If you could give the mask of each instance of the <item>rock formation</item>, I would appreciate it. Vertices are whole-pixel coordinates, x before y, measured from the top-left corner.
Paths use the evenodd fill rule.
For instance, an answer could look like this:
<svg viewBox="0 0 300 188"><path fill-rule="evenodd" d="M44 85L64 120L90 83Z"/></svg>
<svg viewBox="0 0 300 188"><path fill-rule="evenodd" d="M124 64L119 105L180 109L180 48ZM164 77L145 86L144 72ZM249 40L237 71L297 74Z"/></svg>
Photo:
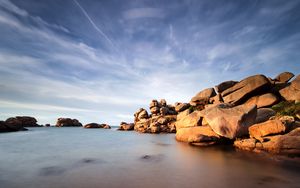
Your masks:
<svg viewBox="0 0 300 188"><path fill-rule="evenodd" d="M94 123L90 123L85 125L84 124L83 128L99 128L110 129L111 127L107 124L102 124Z"/></svg>
<svg viewBox="0 0 300 188"><path fill-rule="evenodd" d="M58 118L56 123L56 127L81 127L82 125L77 119L65 118Z"/></svg>
<svg viewBox="0 0 300 188"><path fill-rule="evenodd" d="M121 122L119 128L116 130L125 131L130 131L134 130L134 124L132 123Z"/></svg>

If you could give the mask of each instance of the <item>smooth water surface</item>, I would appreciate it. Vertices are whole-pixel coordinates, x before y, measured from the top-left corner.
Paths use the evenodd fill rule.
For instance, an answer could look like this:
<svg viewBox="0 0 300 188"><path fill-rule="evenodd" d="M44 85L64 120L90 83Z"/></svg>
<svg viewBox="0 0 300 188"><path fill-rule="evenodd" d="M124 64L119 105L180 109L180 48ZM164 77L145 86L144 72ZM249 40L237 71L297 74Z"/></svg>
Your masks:
<svg viewBox="0 0 300 188"><path fill-rule="evenodd" d="M0 188L16 187L20 188L69 187L75 188L80 187L146 188L171 187L194 187L201 188L212 187L216 188L221 187L268 187L272 188L281 187L300 187L300 163L296 160L283 160L268 156L263 156L246 152L238 152L230 148L218 147L201 148L174 141L175 134L161 134L157 135L141 134L134 132L122 132L114 130L73 128L29 128L29 131L0 134Z"/></svg>

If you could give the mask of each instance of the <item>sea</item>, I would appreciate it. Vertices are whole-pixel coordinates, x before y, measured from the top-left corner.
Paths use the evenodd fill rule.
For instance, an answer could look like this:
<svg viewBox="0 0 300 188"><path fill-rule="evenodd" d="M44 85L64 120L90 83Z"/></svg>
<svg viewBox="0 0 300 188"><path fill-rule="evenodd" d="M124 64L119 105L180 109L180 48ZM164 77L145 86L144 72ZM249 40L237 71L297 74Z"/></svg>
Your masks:
<svg viewBox="0 0 300 188"><path fill-rule="evenodd" d="M260 154L236 150L230 146L199 147L175 141L175 134L143 134L132 131L128 132L117 131L116 129L86 129L79 127L37 127L24 131L0 134L0 188L129 188L214 188L241 187L252 188L256 187L273 188L281 187L290 188L300 188L300 162L298 158L289 158L264 154Z"/></svg>

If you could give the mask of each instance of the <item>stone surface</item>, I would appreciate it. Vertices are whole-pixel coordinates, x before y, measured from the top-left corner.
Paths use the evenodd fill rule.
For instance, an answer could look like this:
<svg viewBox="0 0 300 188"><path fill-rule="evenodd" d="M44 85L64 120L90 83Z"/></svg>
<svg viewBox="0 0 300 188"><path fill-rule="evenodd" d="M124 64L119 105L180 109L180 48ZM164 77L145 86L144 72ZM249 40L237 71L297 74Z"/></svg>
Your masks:
<svg viewBox="0 0 300 188"><path fill-rule="evenodd" d="M227 89L232 87L239 82L236 81L226 81L219 84L220 85L215 86L217 92L220 93L221 93Z"/></svg>
<svg viewBox="0 0 300 188"><path fill-rule="evenodd" d="M245 100L252 96L258 95L260 92L271 89L270 88L271 84L268 79L263 75L255 75L246 78L239 82L233 86L223 91L221 94L225 103L232 103L236 105L240 104Z"/></svg>
<svg viewBox="0 0 300 188"><path fill-rule="evenodd" d="M257 114L255 122L255 124L259 123L264 122L270 119L271 117L276 115L276 112L270 108L261 108L257 110Z"/></svg>
<svg viewBox="0 0 300 188"><path fill-rule="evenodd" d="M175 108L176 112L181 112L189 108L190 106L190 104L188 103L181 103L176 105L175 104Z"/></svg>
<svg viewBox="0 0 300 188"><path fill-rule="evenodd" d="M195 111L187 115L185 113L185 116L179 119L177 117L177 122L176 120L175 124L177 131L181 128L185 127L189 127L200 126L202 121L203 116L202 118L200 111L199 113L199 111ZM189 111L185 111L186 113Z"/></svg>
<svg viewBox="0 0 300 188"><path fill-rule="evenodd" d="M249 128L249 132L250 136L257 139L261 139L261 137L264 137L269 135L280 134L285 132L286 130L286 125L281 121L277 119L273 120L269 120L265 122L253 125L250 127Z"/></svg>
<svg viewBox="0 0 300 188"><path fill-rule="evenodd" d="M134 124L132 123L121 122L119 127L118 130L123 131L130 131L134 130Z"/></svg>
<svg viewBox="0 0 300 188"><path fill-rule="evenodd" d="M248 105L250 106L253 105L256 105L258 109L259 108L268 107L274 105L278 103L279 101L278 97L272 93L268 93L266 94L261 95L257 96L254 96L252 97L243 104Z"/></svg>
<svg viewBox="0 0 300 188"><path fill-rule="evenodd" d="M82 127L87 128L106 128L110 129L110 126L106 124L91 123L85 125Z"/></svg>
<svg viewBox="0 0 300 188"><path fill-rule="evenodd" d="M215 133L209 126L198 126L196 127L187 127L177 130L176 135L176 140L183 142L196 143L203 143L203 145L208 145L215 144L220 138L220 136Z"/></svg>
<svg viewBox="0 0 300 188"><path fill-rule="evenodd" d="M288 86L283 88L284 89L279 90L280 95L286 100L291 101L293 100L298 101L300 100L300 75L298 75Z"/></svg>
<svg viewBox="0 0 300 188"><path fill-rule="evenodd" d="M57 122L56 123L56 127L81 127L82 125L77 119L65 118L58 118Z"/></svg>
<svg viewBox="0 0 300 188"><path fill-rule="evenodd" d="M254 106L250 107L242 105L234 107L230 107L230 105L222 104L218 105L214 107L208 108L200 112L200 116L204 117L208 124L213 130L215 132L219 135L227 138L232 139L239 137L244 136L248 134L248 128L255 123L256 116L257 114L257 110L256 106Z"/></svg>
<svg viewBox="0 0 300 188"><path fill-rule="evenodd" d="M273 79L278 82L282 82L286 83L295 76L293 73L289 72L285 72L281 73Z"/></svg>
<svg viewBox="0 0 300 188"><path fill-rule="evenodd" d="M190 104L198 104L198 103L202 104L204 100L205 101L209 101L209 98L216 96L216 92L215 92L214 88L209 88L205 89L196 94L190 101Z"/></svg>

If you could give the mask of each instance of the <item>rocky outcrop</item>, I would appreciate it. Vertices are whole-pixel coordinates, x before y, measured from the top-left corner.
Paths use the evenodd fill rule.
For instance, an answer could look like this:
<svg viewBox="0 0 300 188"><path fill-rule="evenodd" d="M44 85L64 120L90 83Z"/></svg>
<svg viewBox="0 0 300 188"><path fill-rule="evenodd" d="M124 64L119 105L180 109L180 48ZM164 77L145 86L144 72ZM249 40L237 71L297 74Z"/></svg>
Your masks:
<svg viewBox="0 0 300 188"><path fill-rule="evenodd" d="M202 117L204 117L204 118L213 131L219 135L227 138L232 139L239 137L244 136L248 134L248 128L255 123L255 121L257 113L257 109L255 105L250 107L243 105L238 106L234 107L230 107L230 105L222 104L218 105L214 107L208 108L200 112Z"/></svg>
<svg viewBox="0 0 300 188"><path fill-rule="evenodd" d="M91 123L84 125L83 128L99 128L110 129L110 126L106 124Z"/></svg>
<svg viewBox="0 0 300 188"><path fill-rule="evenodd" d="M134 124L132 123L121 122L119 128L116 130L123 131L130 131L134 130Z"/></svg>
<svg viewBox="0 0 300 188"><path fill-rule="evenodd" d="M300 75L298 75L292 82L282 89L280 90L279 91L280 94L285 100L290 101L294 100L300 102Z"/></svg>
<svg viewBox="0 0 300 188"><path fill-rule="evenodd" d="M217 92L220 93L221 93L227 89L231 88L232 87L239 82L235 81L226 81L224 82L223 82L219 84L216 86L215 87Z"/></svg>
<svg viewBox="0 0 300 188"><path fill-rule="evenodd" d="M270 108L259 108L261 109L257 109L257 114L255 122L256 124L259 123L264 122L270 119L271 117L276 115L276 112Z"/></svg>
<svg viewBox="0 0 300 188"><path fill-rule="evenodd" d="M189 108L190 106L190 104L188 103L176 103L175 106L175 111L178 113L183 111Z"/></svg>
<svg viewBox="0 0 300 188"><path fill-rule="evenodd" d="M175 124L177 111L176 113L176 107L167 104L166 100L162 99L159 103L157 100L152 100L149 106L151 114L149 115L147 111L145 109L141 108L134 114L134 130L143 133L175 133L176 131ZM184 104L180 107L180 111L189 107ZM177 104L177 110L178 108L179 110L178 105L182 105L181 104Z"/></svg>
<svg viewBox="0 0 300 188"><path fill-rule="evenodd" d="M185 114L187 115L183 117L181 117L178 115L179 117L175 123L176 129L178 130L185 127L192 127L201 126L202 124L202 122L203 116L201 116L201 112L199 111L195 111L189 114Z"/></svg>
<svg viewBox="0 0 300 188"><path fill-rule="evenodd" d="M56 123L56 127L81 127L82 125L77 119L65 118L58 118Z"/></svg>
<svg viewBox="0 0 300 188"><path fill-rule="evenodd" d="M285 124L281 121L277 119L273 120L269 120L265 122L253 125L254 126L249 127L249 133L251 137L260 140L258 139L263 139L261 138L269 135L280 134L285 132L287 128Z"/></svg>
<svg viewBox="0 0 300 188"><path fill-rule="evenodd" d="M0 121L0 132L9 132L20 131L24 131L28 129L24 128L23 123L21 120L16 118L17 117L11 117L13 118L9 118L5 121Z"/></svg>
<svg viewBox="0 0 300 188"><path fill-rule="evenodd" d="M192 106L196 106L208 104L209 103L209 99L217 95L214 89L215 88L208 88L206 89L205 89L196 94L190 101L190 103Z"/></svg>
<svg viewBox="0 0 300 188"><path fill-rule="evenodd" d="M220 136L213 131L209 126L199 126L195 127L187 127L177 130L176 135L176 140L183 142L186 142L195 144L203 146L206 146L215 144L219 141L221 140Z"/></svg>
<svg viewBox="0 0 300 188"><path fill-rule="evenodd" d="M221 94L225 103L231 103L235 105L236 105L240 104L250 96L254 96L257 95L262 92L265 91L269 90L271 86L271 84L268 79L263 75L255 75L246 78L233 86L223 91Z"/></svg>

